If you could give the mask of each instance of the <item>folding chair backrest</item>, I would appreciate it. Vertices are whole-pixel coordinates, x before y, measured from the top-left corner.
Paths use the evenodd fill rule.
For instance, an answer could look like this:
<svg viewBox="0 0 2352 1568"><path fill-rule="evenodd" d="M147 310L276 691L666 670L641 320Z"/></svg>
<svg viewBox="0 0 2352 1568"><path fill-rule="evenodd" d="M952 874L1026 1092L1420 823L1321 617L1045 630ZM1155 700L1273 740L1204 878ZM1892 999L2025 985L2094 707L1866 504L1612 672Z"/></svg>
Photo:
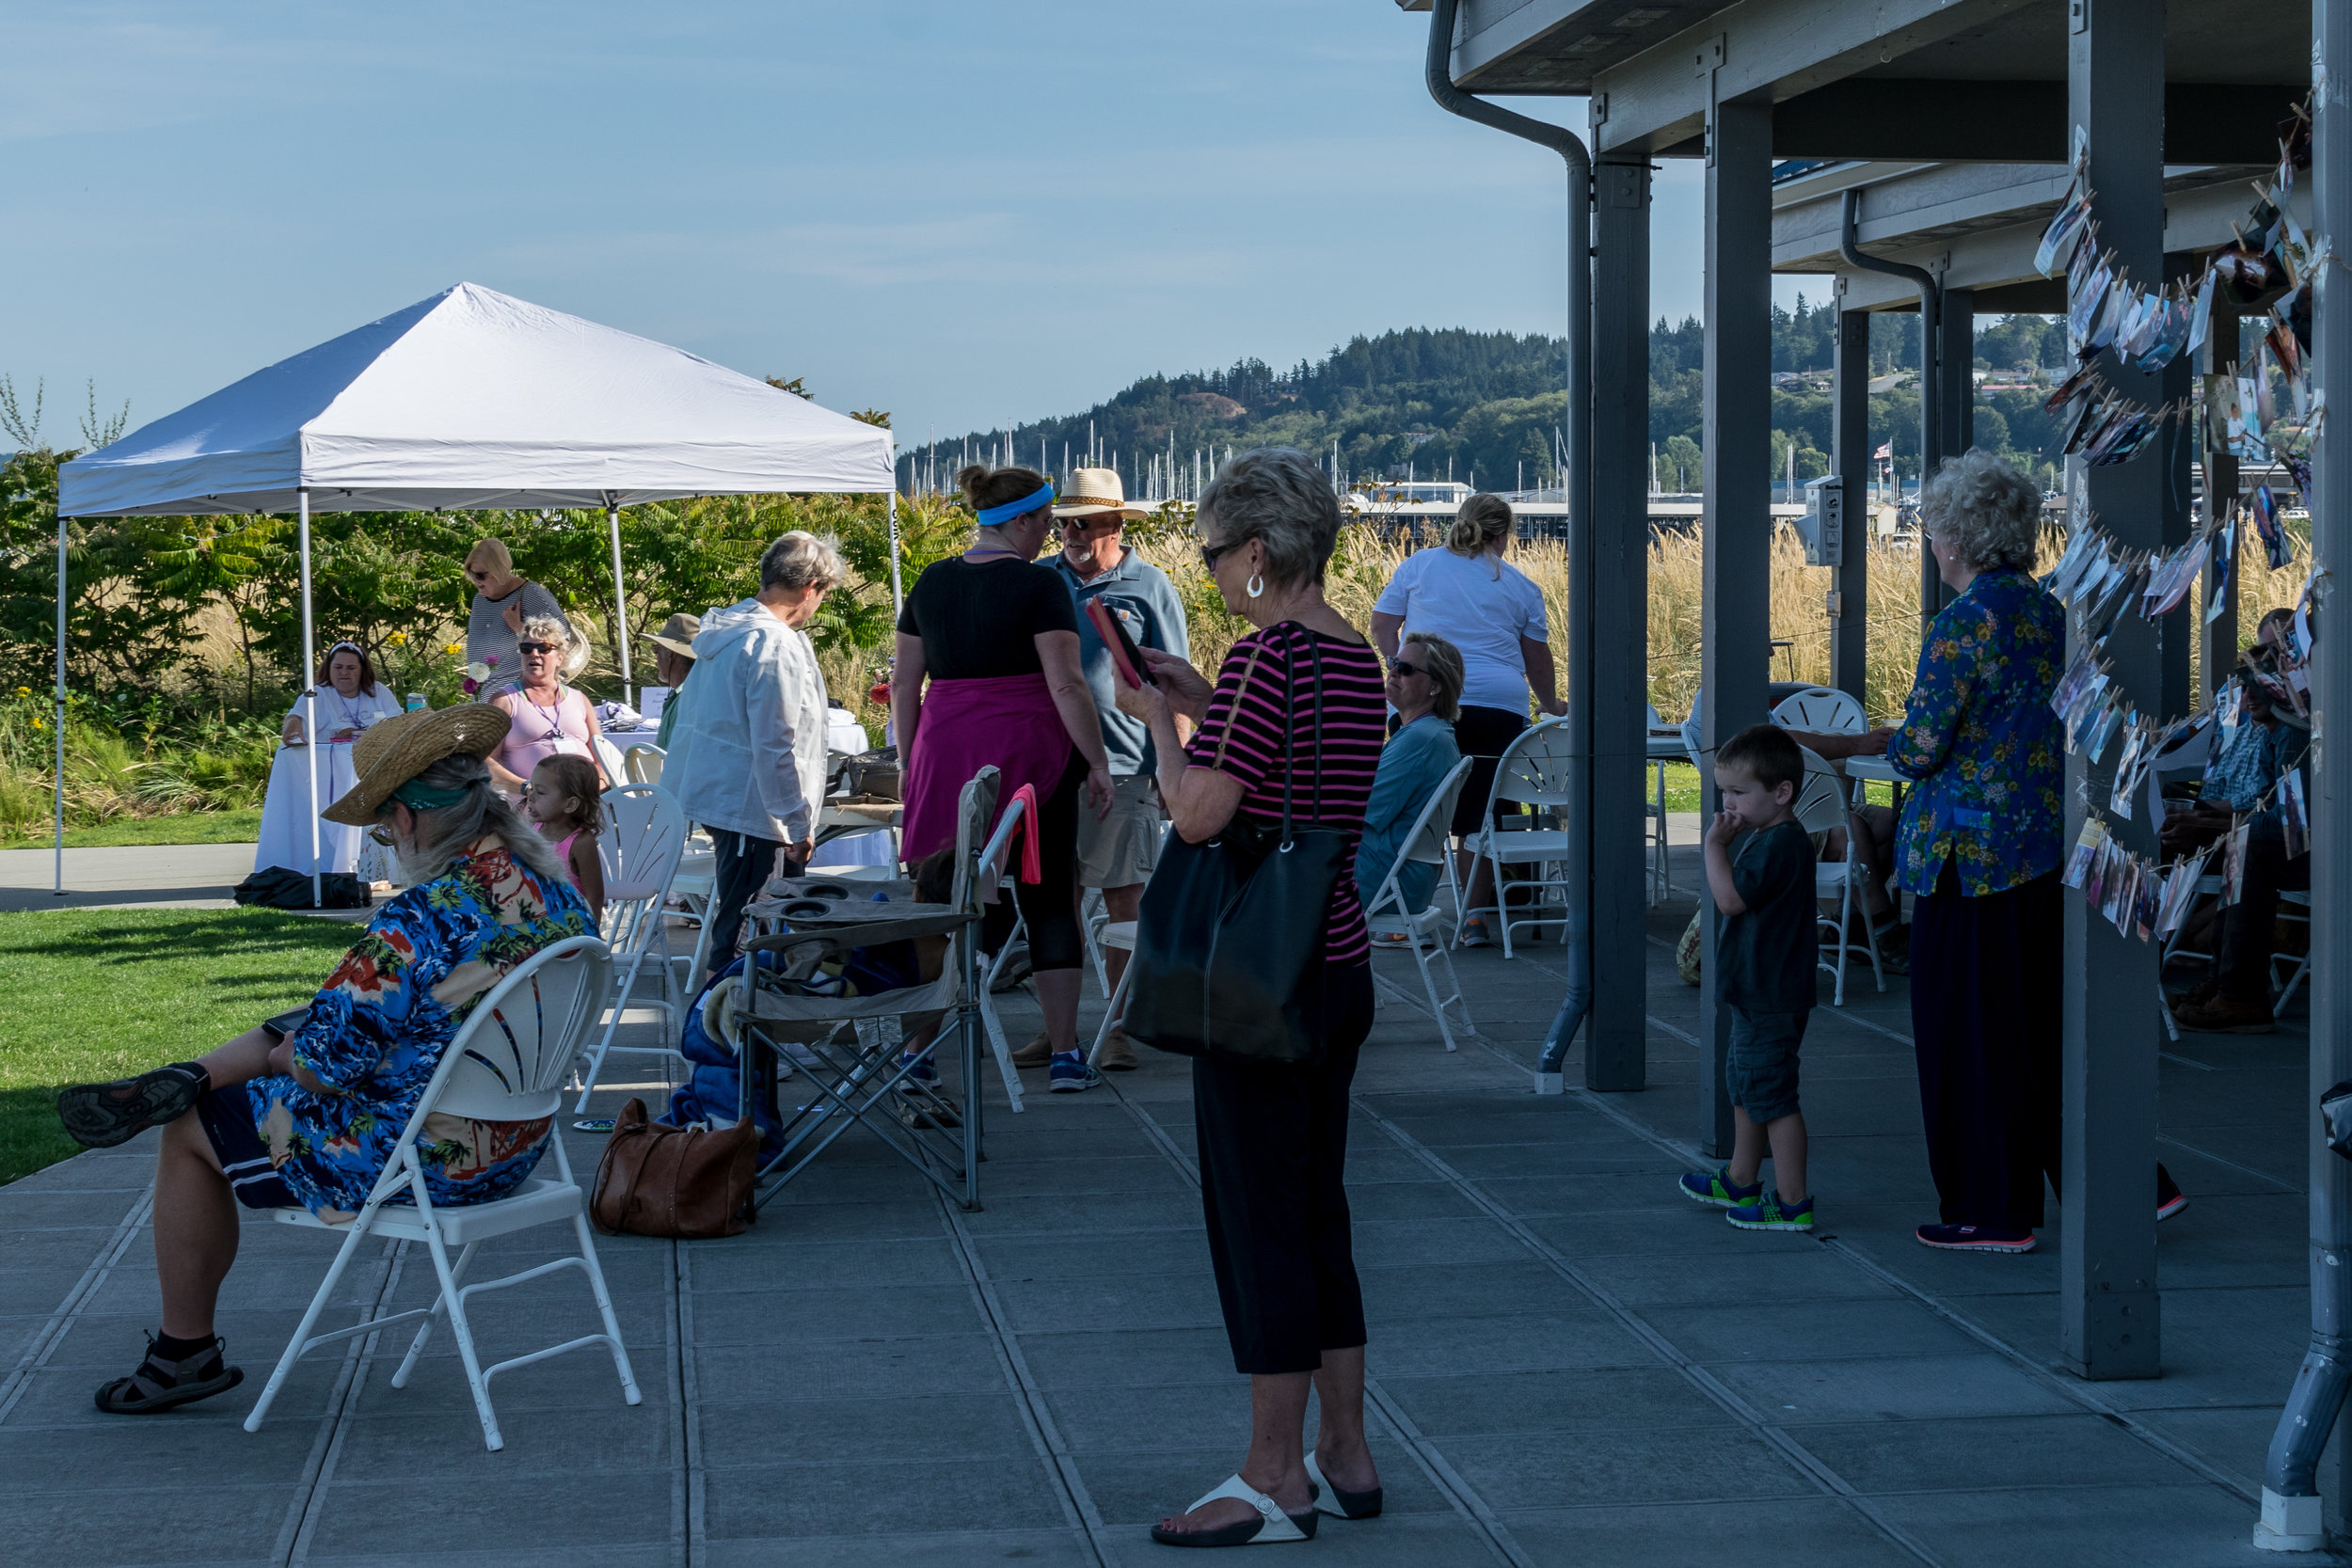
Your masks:
<svg viewBox="0 0 2352 1568"><path fill-rule="evenodd" d="M623 764L628 782L632 784L656 784L660 783L666 755L665 748L651 742L635 742L623 750Z"/></svg>
<svg viewBox="0 0 2352 1568"><path fill-rule="evenodd" d="M1770 711L1771 721L1785 728L1832 734L1863 734L1868 727L1867 717L1859 702L1846 691L1816 686L1787 696Z"/></svg>
<svg viewBox="0 0 2352 1568"><path fill-rule="evenodd" d="M1534 725L1513 740L1498 763L1491 800L1536 805L1557 805L1568 803L1574 748L1565 718Z"/></svg>
<svg viewBox="0 0 2352 1568"><path fill-rule="evenodd" d="M681 809L673 795L655 784L631 784L606 792L601 802L604 829L596 843L608 902L663 896L683 853L686 827Z"/></svg>
<svg viewBox="0 0 2352 1568"><path fill-rule="evenodd" d="M1694 691L1689 715L1679 727L1683 743L1694 766L1701 765L1702 759L1704 689Z"/></svg>
<svg viewBox="0 0 2352 1568"><path fill-rule="evenodd" d="M474 1005L442 1058L410 1121L411 1130L421 1128L424 1116L433 1111L481 1120L525 1121L554 1115L581 1041L603 993L609 950L597 937L575 937L554 943L527 958Z"/></svg>
<svg viewBox="0 0 2352 1568"><path fill-rule="evenodd" d="M959 793L954 881L951 901L959 909L974 908L977 901L977 859L994 815L1001 775L993 766L982 767Z"/></svg>
<svg viewBox="0 0 2352 1568"><path fill-rule="evenodd" d="M1421 811L1400 849L1399 863L1443 863L1447 856L1451 825L1461 790L1475 760L1466 756L1442 779Z"/></svg>
<svg viewBox="0 0 2352 1568"><path fill-rule="evenodd" d="M1658 730L1665 727L1661 717L1654 704L1648 704L1646 707L1646 727L1651 730Z"/></svg>
<svg viewBox="0 0 2352 1568"><path fill-rule="evenodd" d="M1827 761L1808 749L1799 747L1805 768L1793 807L1798 823L1809 833L1823 832L1845 824L1845 805L1839 777Z"/></svg>

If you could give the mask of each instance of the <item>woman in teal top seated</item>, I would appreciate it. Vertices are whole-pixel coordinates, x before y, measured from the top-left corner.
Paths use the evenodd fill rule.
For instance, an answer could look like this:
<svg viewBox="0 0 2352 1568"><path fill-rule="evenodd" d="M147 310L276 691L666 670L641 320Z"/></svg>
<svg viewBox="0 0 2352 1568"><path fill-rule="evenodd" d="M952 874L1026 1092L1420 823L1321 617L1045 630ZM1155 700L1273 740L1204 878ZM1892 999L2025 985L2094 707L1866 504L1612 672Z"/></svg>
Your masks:
<svg viewBox="0 0 2352 1568"><path fill-rule="evenodd" d="M1408 939L1393 927L1384 932L1380 916L1398 913L1392 899L1385 911L1375 901L1411 828L1432 795L1461 760L1454 729L1465 679L1462 655L1453 643L1430 633L1408 633L1389 666L1384 693L1397 715L1397 729L1382 749L1371 794L1355 870L1360 898L1373 929L1373 945L1403 946ZM1398 869L1398 879L1407 913L1426 910L1434 892L1437 865L1415 861Z"/></svg>
<svg viewBox="0 0 2352 1568"><path fill-rule="evenodd" d="M1886 760L1912 782L1897 838L1897 883L1915 896L1911 954L1913 1019L1931 1169L1940 1196L1941 1222L1917 1227L1923 1244L1958 1250L2026 1252L2043 1217L2043 1179L2058 1180L2062 919L2058 873L2063 816L2063 735L2050 703L2065 656L2064 610L2033 578L2042 495L2026 475L1979 449L1945 462L1921 491L1921 517L1943 580L1958 596L1939 613L1922 646L1903 722L1888 743Z"/></svg>

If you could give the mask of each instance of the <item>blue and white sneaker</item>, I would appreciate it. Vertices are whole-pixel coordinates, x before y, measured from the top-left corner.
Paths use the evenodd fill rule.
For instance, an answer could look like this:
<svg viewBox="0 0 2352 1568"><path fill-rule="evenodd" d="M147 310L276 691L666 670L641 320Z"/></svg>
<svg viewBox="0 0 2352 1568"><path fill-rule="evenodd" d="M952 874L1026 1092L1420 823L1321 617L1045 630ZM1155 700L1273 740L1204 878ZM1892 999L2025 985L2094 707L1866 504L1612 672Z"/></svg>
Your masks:
<svg viewBox="0 0 2352 1568"><path fill-rule="evenodd" d="M928 1053L918 1061L903 1052L899 1059L901 1068L906 1069L898 1085L901 1092L936 1089L938 1083L938 1075L932 1059Z"/></svg>
<svg viewBox="0 0 2352 1568"><path fill-rule="evenodd" d="M1102 1081L1099 1071L1086 1062L1083 1052L1054 1053L1049 1065L1049 1092L1063 1093L1081 1092L1099 1085Z"/></svg>

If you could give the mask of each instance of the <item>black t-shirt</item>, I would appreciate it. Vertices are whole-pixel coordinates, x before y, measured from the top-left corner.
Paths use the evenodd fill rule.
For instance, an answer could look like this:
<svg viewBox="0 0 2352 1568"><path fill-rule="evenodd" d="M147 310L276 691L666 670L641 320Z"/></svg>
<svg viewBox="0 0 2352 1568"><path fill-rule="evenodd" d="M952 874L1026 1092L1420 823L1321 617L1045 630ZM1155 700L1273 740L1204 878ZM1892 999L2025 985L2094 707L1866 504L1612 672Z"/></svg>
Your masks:
<svg viewBox="0 0 2352 1568"><path fill-rule="evenodd" d="M1733 886L1747 908L1742 914L1720 918L1717 956L1718 997L1723 1003L1759 1014L1809 1011L1817 1000L1818 944L1815 857L1808 833L1792 819L1764 830L1746 832L1734 844L1731 863Z"/></svg>
<svg viewBox="0 0 2352 1568"><path fill-rule="evenodd" d="M1042 665L1033 639L1050 631L1077 632L1077 610L1063 577L1051 567L1002 557L975 563L955 556L928 566L905 597L897 630L923 640L927 673L932 679L975 679L1041 673Z"/></svg>

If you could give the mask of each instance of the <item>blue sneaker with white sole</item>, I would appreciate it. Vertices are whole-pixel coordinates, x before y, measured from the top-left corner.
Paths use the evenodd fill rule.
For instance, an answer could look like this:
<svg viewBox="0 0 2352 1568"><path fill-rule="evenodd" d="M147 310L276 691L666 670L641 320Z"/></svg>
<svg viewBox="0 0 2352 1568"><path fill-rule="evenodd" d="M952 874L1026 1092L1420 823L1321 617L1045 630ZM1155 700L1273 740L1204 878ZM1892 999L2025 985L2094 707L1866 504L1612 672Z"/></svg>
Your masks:
<svg viewBox="0 0 2352 1568"><path fill-rule="evenodd" d="M1743 1186L1729 1180L1727 1165L1711 1172L1689 1172L1679 1178L1678 1188L1685 1196L1703 1205L1728 1210L1741 1205L1755 1203L1763 1193L1762 1180Z"/></svg>
<svg viewBox="0 0 2352 1568"><path fill-rule="evenodd" d="M1064 1093L1081 1092L1099 1085L1102 1081L1100 1073L1086 1062L1083 1052L1055 1053L1050 1060L1048 1092Z"/></svg>
<svg viewBox="0 0 2352 1568"><path fill-rule="evenodd" d="M1776 1192L1762 1194L1753 1201L1730 1208L1726 1216L1731 1227L1751 1230L1811 1231L1815 1227L1814 1200L1811 1196L1794 1203L1786 1202Z"/></svg>

